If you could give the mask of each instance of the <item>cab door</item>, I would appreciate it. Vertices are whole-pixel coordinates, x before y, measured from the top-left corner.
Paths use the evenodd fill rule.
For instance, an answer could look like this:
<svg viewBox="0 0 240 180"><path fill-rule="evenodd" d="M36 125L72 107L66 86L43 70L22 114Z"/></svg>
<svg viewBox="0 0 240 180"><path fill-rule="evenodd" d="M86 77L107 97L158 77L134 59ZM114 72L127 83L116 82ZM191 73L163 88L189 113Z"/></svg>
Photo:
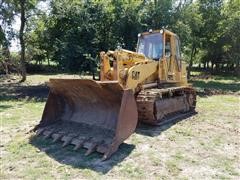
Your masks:
<svg viewBox="0 0 240 180"><path fill-rule="evenodd" d="M171 82L175 82L176 78L175 69L175 60L176 62L175 55L176 55L175 50L175 39L173 35L171 34L166 33L165 40L165 56L167 64L167 81Z"/></svg>
<svg viewBox="0 0 240 180"><path fill-rule="evenodd" d="M175 35L174 38L174 55L175 53L174 58L174 65L175 69L174 67L175 80L177 83L181 82L183 80L182 77L182 60L180 50L180 41L177 35Z"/></svg>
<svg viewBox="0 0 240 180"><path fill-rule="evenodd" d="M175 57L177 69L178 72L180 72L182 67L180 66L182 66L180 49L180 41L178 36L174 36L174 39L175 43L174 41L175 51Z"/></svg>
<svg viewBox="0 0 240 180"><path fill-rule="evenodd" d="M182 75L182 65L180 51L180 42L178 36L171 32L166 30L164 30L163 37L163 54L162 58L159 62L159 81L163 83L167 82L172 83L178 83L183 80L182 79L181 77Z"/></svg>

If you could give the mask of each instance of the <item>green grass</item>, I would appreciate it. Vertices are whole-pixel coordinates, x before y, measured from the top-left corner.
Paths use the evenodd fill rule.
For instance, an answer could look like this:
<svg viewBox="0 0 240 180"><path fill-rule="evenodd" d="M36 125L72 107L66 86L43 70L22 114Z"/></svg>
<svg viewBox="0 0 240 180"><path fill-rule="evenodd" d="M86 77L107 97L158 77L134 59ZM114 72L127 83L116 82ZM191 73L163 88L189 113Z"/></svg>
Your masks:
<svg viewBox="0 0 240 180"><path fill-rule="evenodd" d="M197 77L192 79L191 83L193 83L193 86L201 90L204 89L209 89L218 90L230 92L240 92L240 77L234 76L229 76L231 75L226 76L222 76L200 75L199 74L196 76Z"/></svg>
<svg viewBox="0 0 240 180"><path fill-rule="evenodd" d="M206 96L198 96L197 101L197 110L198 114L171 126L139 128L120 148L118 152L112 156L110 160L100 163L99 161L100 155L95 153L87 157L84 156L85 150L73 151L71 145L66 148L61 148L61 143L53 143L48 139L46 140L40 137L34 137L32 132L29 132L40 120L46 99L47 94L40 99L32 94L22 95L15 99L16 94L15 89L23 86L32 85L39 87L50 77L57 77L53 75L30 75L26 83L19 85L13 84L7 88L3 83L0 93L0 104L1 140L0 151L1 170L0 179L111 179L147 179L151 178L158 179L239 179L240 175L239 165L240 163L239 155L240 107L240 96L235 94ZM232 78L214 77L210 79L194 79L195 86L200 81L206 82L201 84L201 88L208 88L211 81L217 82L210 88L217 88L234 91L239 89L233 85L226 89L221 86L219 87L217 83L224 84L239 84L239 80Z"/></svg>

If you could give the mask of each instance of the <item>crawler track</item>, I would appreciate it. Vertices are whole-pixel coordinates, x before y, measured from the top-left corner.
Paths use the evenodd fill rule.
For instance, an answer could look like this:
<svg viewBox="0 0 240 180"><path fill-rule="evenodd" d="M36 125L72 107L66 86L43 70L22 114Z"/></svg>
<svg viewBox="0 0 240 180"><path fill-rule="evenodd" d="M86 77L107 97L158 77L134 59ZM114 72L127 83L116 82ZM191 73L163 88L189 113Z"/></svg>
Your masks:
<svg viewBox="0 0 240 180"><path fill-rule="evenodd" d="M138 108L138 116L139 120L145 123L155 125L160 125L170 120L175 119L180 116L186 113L189 114L190 112L194 112L196 104L196 93L194 89L193 88L185 87L178 87L174 88L170 88L158 89L159 88L148 89L142 90L138 95L136 99Z"/></svg>
<svg viewBox="0 0 240 180"><path fill-rule="evenodd" d="M134 123L129 123L132 119L121 118L117 123L114 120L113 112L117 113L116 108L120 105L111 103L111 108L108 106L99 105L100 100L98 101L90 107L85 98L80 101L79 98L73 99L68 99L64 96L61 98L54 94L50 94L48 100L43 118L39 125L36 126L35 130L37 135L43 136L46 138L52 138L53 142L59 141L63 143L62 146L73 145L75 150L82 148L87 148L86 155L88 155L96 151L103 154L102 160L109 158L118 148L118 147L127 136L134 132ZM177 118L182 118L194 111L196 103L196 94L193 88L186 87L178 87L174 88L167 88L161 89L155 88L142 90L136 97L138 113L138 119L148 124L159 125L170 122ZM124 109L124 113L136 103L133 95L132 98L133 104L125 103L130 107ZM96 107L97 109L98 116L91 117L92 113L96 113ZM85 116L89 117L84 121L82 120ZM125 100L129 101L129 97L125 97ZM72 111L68 111L71 104ZM62 102L64 98L69 101ZM107 121L102 118L107 116ZM130 117L131 113L130 113L125 117ZM109 124L113 126L105 126ZM136 117L136 124L137 122L137 115Z"/></svg>

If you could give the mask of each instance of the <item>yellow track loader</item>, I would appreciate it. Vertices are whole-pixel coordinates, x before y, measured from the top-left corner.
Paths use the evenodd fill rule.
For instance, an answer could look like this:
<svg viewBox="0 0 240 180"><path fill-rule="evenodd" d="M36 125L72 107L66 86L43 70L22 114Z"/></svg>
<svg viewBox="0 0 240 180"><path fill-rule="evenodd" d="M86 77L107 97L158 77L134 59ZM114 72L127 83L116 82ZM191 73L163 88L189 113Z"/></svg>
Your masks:
<svg viewBox="0 0 240 180"><path fill-rule="evenodd" d="M50 91L44 110L40 124L35 127L36 135L42 135L46 138L51 137L54 141L62 141L64 146L72 144L76 150L82 147L87 148L86 155L96 151L103 154L103 160L109 158L118 148L120 144L134 132L138 121L154 125L159 125L179 115L194 111L196 104L196 92L187 81L186 64L182 61L179 47L180 43L177 35L165 29L139 33L136 53L119 48L115 51L101 52L100 55L101 60L100 71L100 81L96 81L84 79L50 79L49 83Z"/></svg>

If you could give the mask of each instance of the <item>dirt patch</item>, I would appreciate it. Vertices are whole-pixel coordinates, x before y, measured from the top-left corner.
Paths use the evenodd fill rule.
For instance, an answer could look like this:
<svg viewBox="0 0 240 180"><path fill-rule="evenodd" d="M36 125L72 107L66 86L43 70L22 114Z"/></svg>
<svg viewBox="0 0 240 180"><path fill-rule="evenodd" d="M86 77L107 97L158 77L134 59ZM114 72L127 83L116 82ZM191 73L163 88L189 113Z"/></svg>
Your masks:
<svg viewBox="0 0 240 180"><path fill-rule="evenodd" d="M19 83L18 78L16 78L13 76L10 78L4 76L0 78L0 84L1 82L0 91L0 99L3 100L15 100L22 99L40 101L46 101L48 92L49 91L47 86L46 83L41 83L34 85L30 85L22 83Z"/></svg>
<svg viewBox="0 0 240 180"><path fill-rule="evenodd" d="M43 179L148 179L149 177L167 179L210 179L239 179L240 174L239 167L239 128L240 121L239 110L239 96L231 95L209 95L197 97L197 106L196 110L198 114L178 122L158 127L142 126L138 127L135 133L127 139L125 143L121 145L118 151L108 161L100 162L101 154L94 153L89 156L84 156L86 150L82 148L77 151L73 151L73 147L69 146L62 148L60 142L53 143L51 139L44 139L41 137L33 137L32 133L26 134L29 130L39 123L47 96L48 90L44 81L50 77L46 77L37 83L25 85L14 82L7 82L1 87L0 92L1 97L0 101L1 139L5 139L1 142L1 170L0 179L7 179L37 179L40 177ZM40 92L34 91L34 87L42 89ZM44 101L32 101L39 97ZM239 82L234 82L233 88L237 89L235 85ZM224 84L224 89L231 89ZM5 96L1 93L3 88ZM210 87L200 86L206 89Z"/></svg>

